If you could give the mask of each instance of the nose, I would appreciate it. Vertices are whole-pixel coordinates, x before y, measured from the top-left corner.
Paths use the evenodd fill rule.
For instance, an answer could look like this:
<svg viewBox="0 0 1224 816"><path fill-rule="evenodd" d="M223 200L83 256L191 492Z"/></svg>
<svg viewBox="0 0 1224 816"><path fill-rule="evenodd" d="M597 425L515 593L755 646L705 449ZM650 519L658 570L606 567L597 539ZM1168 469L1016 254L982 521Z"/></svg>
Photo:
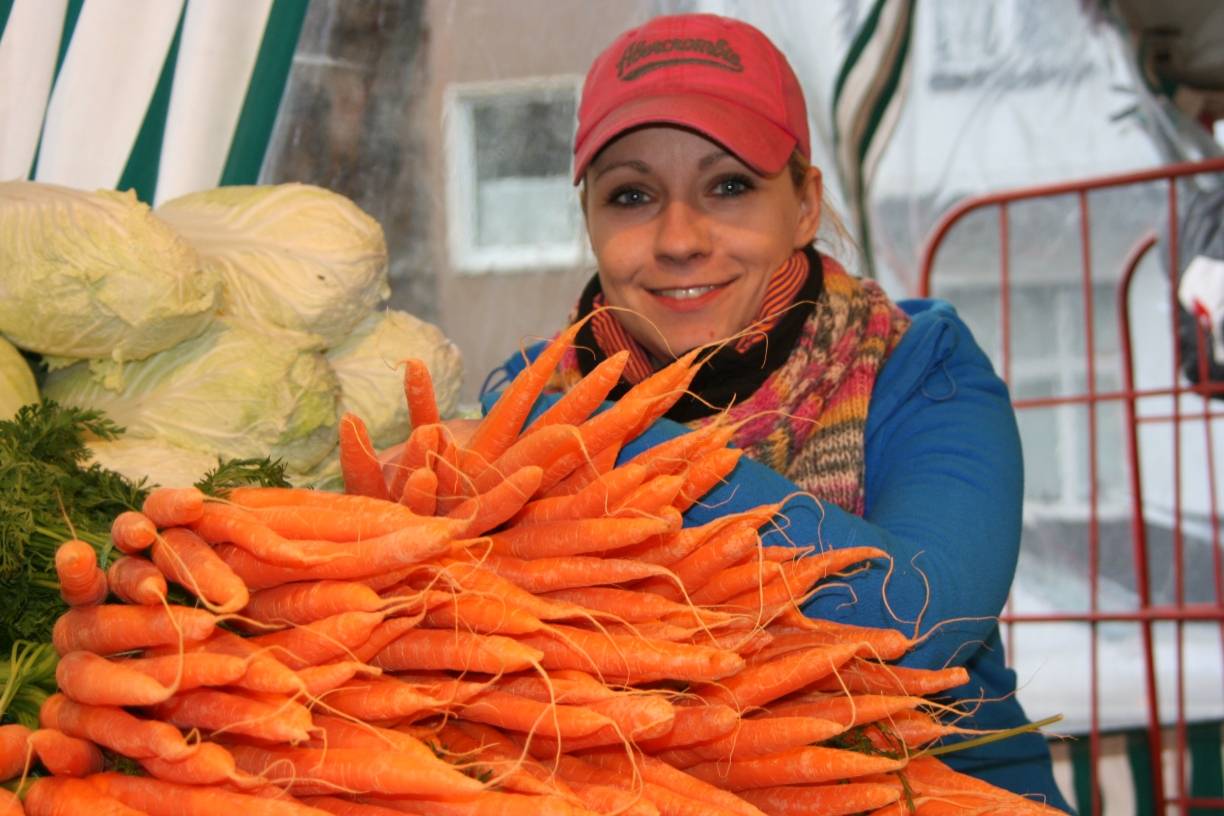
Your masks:
<svg viewBox="0 0 1224 816"><path fill-rule="evenodd" d="M659 211L655 241L655 253L660 259L680 263L705 255L709 252L710 235L705 216L688 202L681 200L671 200Z"/></svg>

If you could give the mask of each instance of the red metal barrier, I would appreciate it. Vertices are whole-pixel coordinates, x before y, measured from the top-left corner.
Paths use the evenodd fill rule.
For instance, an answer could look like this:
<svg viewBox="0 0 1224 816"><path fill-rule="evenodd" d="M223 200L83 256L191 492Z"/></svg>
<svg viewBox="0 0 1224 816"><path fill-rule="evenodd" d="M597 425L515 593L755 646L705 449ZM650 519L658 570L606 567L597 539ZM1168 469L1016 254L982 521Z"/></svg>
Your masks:
<svg viewBox="0 0 1224 816"><path fill-rule="evenodd" d="M1016 270L1013 255L1013 212L1029 203L1063 197L1076 202L1079 272L1069 263L1063 279L1078 283L1082 299L1084 391L1014 399L1017 415L1072 406L1087 413L1087 492L1080 540L1065 542L1084 554L1090 598L1086 608L1023 613L1010 608L1004 618L1010 638L1023 625L1063 624L1088 628L1089 651L1087 733L1091 769L1090 800L1078 803L1081 814L1102 814L1101 751L1103 703L1108 701L1116 668L1099 666L1101 626L1128 622L1139 629L1145 699L1135 705L1145 707L1141 717L1149 758L1146 780L1153 798L1138 812L1224 812L1224 797L1191 797L1187 753L1188 695L1199 693L1202 679L1187 675L1183 646L1187 624L1216 623L1224 665L1224 569L1221 564L1220 515L1217 499L1213 423L1224 416L1224 403L1210 397L1224 394L1224 383L1208 383L1204 328L1199 327L1199 386L1180 377L1181 363L1177 340L1179 182L1201 174L1224 172L1224 158L1136 172L996 193L964 200L941 218L923 247L920 272L920 295L930 297L939 269L939 252L949 234L971 214L997 211L999 253L997 274L998 342L992 350L997 368L1010 387L1014 384L1017 338L1024 339L1024 331L1047 331L1046 326L1016 328L1012 313ZM1121 388L1099 389L1097 312L1093 308L1094 287L1103 283L1099 263L1095 275L1091 196L1099 192L1163 182L1167 188L1163 253L1167 251L1168 315L1173 351L1164 383L1142 385L1137 381L1134 313L1164 320L1157 305L1132 298L1137 272L1158 240L1155 230L1136 236L1114 279ZM1113 609L1101 601L1101 453L1109 445L1125 450L1136 599L1132 609ZM1170 485L1172 500L1172 598L1162 602L1153 595L1148 532L1151 508L1145 501L1143 428L1164 427L1172 434ZM1186 596L1184 485L1188 463L1183 455L1183 441L1202 433L1210 535L1214 600L1189 601ZM1173 626L1175 645L1171 659L1157 648L1154 632L1158 625ZM1100 425L1103 412L1121 410L1120 438L1110 438ZM1173 710L1162 710L1161 702L1162 678L1172 678ZM1161 760L1168 750L1163 741L1171 731L1174 741L1172 773L1166 773Z"/></svg>

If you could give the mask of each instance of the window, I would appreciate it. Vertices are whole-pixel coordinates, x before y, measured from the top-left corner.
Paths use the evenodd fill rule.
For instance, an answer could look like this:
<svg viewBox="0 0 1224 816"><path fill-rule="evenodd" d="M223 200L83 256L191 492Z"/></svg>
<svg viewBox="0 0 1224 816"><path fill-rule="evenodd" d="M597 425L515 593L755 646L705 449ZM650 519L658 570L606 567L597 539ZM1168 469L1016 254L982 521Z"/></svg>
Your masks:
<svg viewBox="0 0 1224 816"><path fill-rule="evenodd" d="M446 103L448 162L448 228L452 265L461 272L472 273L576 265L583 261L585 249L579 200L570 180L571 149L580 79L573 76L549 79L458 85L449 89Z"/></svg>

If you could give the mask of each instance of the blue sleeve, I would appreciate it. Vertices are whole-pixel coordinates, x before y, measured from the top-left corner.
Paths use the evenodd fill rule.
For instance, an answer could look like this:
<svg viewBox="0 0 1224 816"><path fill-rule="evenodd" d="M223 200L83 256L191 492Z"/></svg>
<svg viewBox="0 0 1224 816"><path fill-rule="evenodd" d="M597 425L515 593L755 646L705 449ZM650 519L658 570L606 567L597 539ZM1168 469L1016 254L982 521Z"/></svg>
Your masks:
<svg viewBox="0 0 1224 816"><path fill-rule="evenodd" d="M966 662L990 638L1009 591L1018 555L1022 491L1022 469L1019 437L1007 390L959 319L921 328L937 333L896 352L880 376L872 400L866 440L866 513L861 517L809 498L794 498L784 507L783 529L766 532L765 542L829 547L874 546L892 555L892 573L880 562L814 597L804 608L808 615L867 626L890 626L910 635L932 633L901 662L930 668ZM699 524L721 515L777 501L799 490L792 482L759 463L744 458L727 483L715 489L687 514L686 524ZM627 456L685 430L681 425L661 421L626 449Z"/></svg>

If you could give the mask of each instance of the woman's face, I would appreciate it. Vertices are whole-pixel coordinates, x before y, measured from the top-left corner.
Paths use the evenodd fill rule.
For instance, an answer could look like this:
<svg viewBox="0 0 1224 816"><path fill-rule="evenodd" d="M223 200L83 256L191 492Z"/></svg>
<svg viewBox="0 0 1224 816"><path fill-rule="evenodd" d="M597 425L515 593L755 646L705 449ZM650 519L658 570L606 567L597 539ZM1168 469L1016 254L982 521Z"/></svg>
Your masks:
<svg viewBox="0 0 1224 816"><path fill-rule="evenodd" d="M820 217L820 176L814 168L798 190L788 170L771 177L759 176L721 146L687 130L655 125L630 132L605 147L586 172L586 222L607 304L628 310L615 313L631 335L658 359L669 359L695 347L737 334L755 319L771 276L794 252L814 240Z"/></svg>

